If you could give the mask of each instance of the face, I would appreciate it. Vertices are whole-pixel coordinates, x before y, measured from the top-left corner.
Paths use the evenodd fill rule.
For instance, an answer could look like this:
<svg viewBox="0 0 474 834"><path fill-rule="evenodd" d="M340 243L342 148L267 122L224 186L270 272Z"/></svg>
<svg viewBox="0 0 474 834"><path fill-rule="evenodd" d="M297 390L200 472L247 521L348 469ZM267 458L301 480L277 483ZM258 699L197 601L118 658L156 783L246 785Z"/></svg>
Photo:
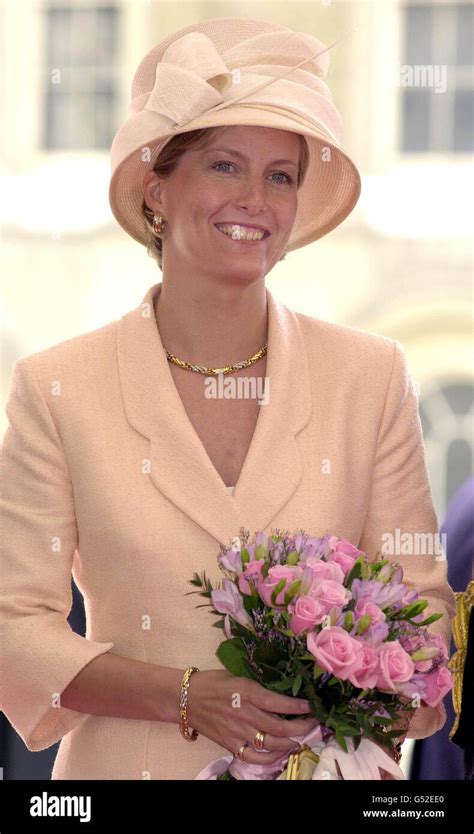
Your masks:
<svg viewBox="0 0 474 834"><path fill-rule="evenodd" d="M148 207L163 214L167 223L163 237L164 265L174 271L179 269L243 282L264 277L285 252L297 212L297 178L301 144L296 134L271 128L250 126L229 126L213 138L209 145L203 148L188 150L181 156L173 173L164 179L151 170L144 177L144 194ZM258 229L266 230L262 240L244 238Z"/></svg>

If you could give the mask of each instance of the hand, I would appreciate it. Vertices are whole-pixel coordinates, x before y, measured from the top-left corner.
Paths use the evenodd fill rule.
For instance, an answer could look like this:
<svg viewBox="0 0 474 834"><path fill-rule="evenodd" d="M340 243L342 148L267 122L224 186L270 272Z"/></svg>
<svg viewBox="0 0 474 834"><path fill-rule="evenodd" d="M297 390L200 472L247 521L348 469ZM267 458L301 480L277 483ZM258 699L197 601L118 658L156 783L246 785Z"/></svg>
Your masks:
<svg viewBox="0 0 474 834"><path fill-rule="evenodd" d="M294 698L268 690L255 681L242 677L238 677L225 670L197 671L191 678L188 693L188 712L189 726L235 755L243 744L249 742L243 753L243 761L255 764L274 764L283 754L299 748L299 744L289 737L306 735L318 722L316 718L282 719L271 713L306 714L311 711L309 704L302 710L299 705L304 699ZM254 738L258 730L265 732L264 749L271 752L260 752L253 747ZM236 695L240 695L240 704L235 707Z"/></svg>

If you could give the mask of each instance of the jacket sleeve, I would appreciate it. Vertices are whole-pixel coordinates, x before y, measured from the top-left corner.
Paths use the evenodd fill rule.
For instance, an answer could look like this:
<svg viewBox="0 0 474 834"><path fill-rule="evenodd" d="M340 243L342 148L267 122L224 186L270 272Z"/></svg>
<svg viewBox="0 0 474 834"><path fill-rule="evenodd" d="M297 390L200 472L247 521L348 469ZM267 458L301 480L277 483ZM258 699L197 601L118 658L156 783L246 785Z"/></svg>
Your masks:
<svg viewBox="0 0 474 834"><path fill-rule="evenodd" d="M424 612L425 618L434 613L442 613L443 617L429 626L431 633L443 635L449 653L451 637L451 621L455 612L454 594L448 582L446 553L438 536L438 526L427 469L424 444L417 397L408 367L404 349L399 342L393 340L393 361L378 438L374 464L371 500L359 546L372 559L378 553L403 566L405 584L411 589L418 588L421 598L429 600ZM407 734L407 738L424 738L436 733L446 722L446 709L441 701L436 707L421 705L412 717ZM391 540L395 546L391 552Z"/></svg>
<svg viewBox="0 0 474 834"><path fill-rule="evenodd" d="M59 696L80 670L94 658L112 649L114 642L95 642L74 633L66 621L72 606L71 574L73 558L78 539L72 486L62 445L46 401L34 376L32 361L27 357L17 360L14 366L11 387L6 408L8 424L1 447L2 492L0 501L2 538L0 605L0 647L2 671L0 678L0 707L29 750L38 751L49 747L84 720L88 714L60 707Z"/></svg>

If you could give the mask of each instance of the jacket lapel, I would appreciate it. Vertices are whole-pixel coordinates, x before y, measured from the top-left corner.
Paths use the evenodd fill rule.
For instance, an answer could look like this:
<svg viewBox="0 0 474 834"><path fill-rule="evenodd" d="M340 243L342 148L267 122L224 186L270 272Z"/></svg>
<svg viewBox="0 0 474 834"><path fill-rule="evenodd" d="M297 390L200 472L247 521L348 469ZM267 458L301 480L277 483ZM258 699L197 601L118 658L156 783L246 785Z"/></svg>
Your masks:
<svg viewBox="0 0 474 834"><path fill-rule="evenodd" d="M311 414L311 388L308 358L302 333L295 313L276 301L267 288L268 322L268 342L266 374L269 380L269 402L261 406L253 437L233 495L229 494L188 417L172 376L155 319L153 305L161 286L161 282L150 287L139 306L122 317L118 324L117 351L119 374L126 416L131 426L149 440L149 461L151 482L175 505L226 547L243 526L252 533L265 529L294 493L303 475L303 464L295 436L309 421Z"/></svg>

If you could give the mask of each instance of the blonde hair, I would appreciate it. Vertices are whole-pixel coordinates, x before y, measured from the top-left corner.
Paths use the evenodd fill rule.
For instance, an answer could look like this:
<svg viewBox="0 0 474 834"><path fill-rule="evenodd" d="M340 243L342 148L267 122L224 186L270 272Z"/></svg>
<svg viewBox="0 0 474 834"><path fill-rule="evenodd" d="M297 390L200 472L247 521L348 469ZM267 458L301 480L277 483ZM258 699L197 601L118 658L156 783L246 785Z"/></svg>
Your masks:
<svg viewBox="0 0 474 834"><path fill-rule="evenodd" d="M205 128L179 134L170 140L159 155L152 169L163 177L170 175L175 168L180 157L188 150L202 148L209 144L212 139L224 130L226 126L216 126L218 127ZM155 211L149 208L143 198L142 211L144 221L147 253L156 260L161 270L162 268L163 245L161 237L155 234L153 230L153 219ZM297 187L299 188L305 176L309 161L309 155L307 143L302 134L297 134L300 141L301 150L297 181ZM286 256L284 254L280 260Z"/></svg>

